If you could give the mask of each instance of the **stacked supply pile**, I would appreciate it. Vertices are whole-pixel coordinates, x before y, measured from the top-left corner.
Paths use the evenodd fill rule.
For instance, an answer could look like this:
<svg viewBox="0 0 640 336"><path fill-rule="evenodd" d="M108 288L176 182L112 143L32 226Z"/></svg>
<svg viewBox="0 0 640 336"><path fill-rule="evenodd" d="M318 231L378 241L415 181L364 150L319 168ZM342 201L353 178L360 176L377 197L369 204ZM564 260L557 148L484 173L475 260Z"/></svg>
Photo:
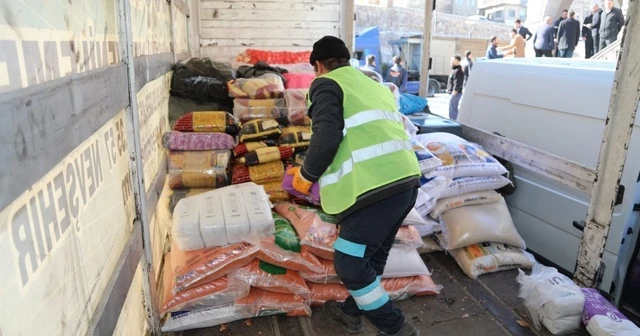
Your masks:
<svg viewBox="0 0 640 336"><path fill-rule="evenodd" d="M263 315L267 312L274 314L285 313L291 316L311 315L308 305L308 290L302 279L277 266L260 261L260 258L276 263L292 256L275 244L288 244L291 233L279 223L277 235L274 237L274 219L268 197L263 188L251 182L223 188L180 200L174 211L171 251L165 256L162 313L169 313L162 328L165 332L207 327L240 319ZM280 265L288 265L298 261L293 257Z"/></svg>
<svg viewBox="0 0 640 336"><path fill-rule="evenodd" d="M259 62L252 67L244 66L238 69L238 74L248 78L240 78L228 83L230 95L234 97L234 113L242 123L239 142L234 152L237 159L232 172L232 183L242 183L250 181L263 185L273 202L289 200L289 196L281 187L287 162L296 154L304 151L309 144L311 131L306 118L305 91L298 89L285 90L285 81L283 75L289 73L283 69L271 67L264 63Z"/></svg>
<svg viewBox="0 0 640 336"><path fill-rule="evenodd" d="M328 300L344 301L349 294L346 288L340 281L333 265L333 258L334 252L333 245L337 239L339 231L336 218L318 209L286 202L282 202L275 205L275 210L278 214L291 222L300 240L302 254L308 253L316 257L320 264L320 269L312 269L301 271L300 276L306 281L310 294L310 302L312 306L320 305ZM440 292L441 286L435 285L427 268L416 250L422 243L417 230L411 226L403 226L399 231L396 237L396 241L390 253L382 278L382 284L393 300L408 298L415 295L434 295Z"/></svg>
<svg viewBox="0 0 640 336"><path fill-rule="evenodd" d="M228 171L232 160L231 151L235 146L234 136L239 132L239 124L235 118L227 112L193 112L184 115L177 120L172 132L167 132L163 137L163 145L168 151L168 184L171 189L179 189L204 188L209 190L226 186L230 184Z"/></svg>
<svg viewBox="0 0 640 336"><path fill-rule="evenodd" d="M418 142L425 157L434 156L428 160L434 164L424 164L425 160L420 161L422 166L429 169L424 175L421 199L416 204L416 208L429 225L420 227L423 235L437 233L436 242L453 256L467 275L474 278L482 274L515 268L531 268L534 259L524 251L525 243L516 230L504 198L495 190L504 187L511 182L506 176L507 170L494 158L477 145L451 134L443 133L433 133L415 136L414 140ZM433 242L428 242L434 251L438 249ZM441 161L441 165L437 166L436 158Z"/></svg>

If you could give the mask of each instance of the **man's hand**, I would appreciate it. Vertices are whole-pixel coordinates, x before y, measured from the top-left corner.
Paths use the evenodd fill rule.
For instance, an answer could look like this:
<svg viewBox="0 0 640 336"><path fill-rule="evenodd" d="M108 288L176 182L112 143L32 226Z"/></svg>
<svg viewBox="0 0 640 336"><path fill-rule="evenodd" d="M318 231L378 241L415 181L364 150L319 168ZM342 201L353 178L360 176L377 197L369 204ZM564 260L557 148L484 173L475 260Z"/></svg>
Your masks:
<svg viewBox="0 0 640 336"><path fill-rule="evenodd" d="M295 190L305 195L310 195L310 189L313 183L309 181L302 176L300 171L302 167L295 167L287 170L286 174L293 176L292 185Z"/></svg>
<svg viewBox="0 0 640 336"><path fill-rule="evenodd" d="M453 91L451 94L454 96L458 94L458 91Z"/></svg>

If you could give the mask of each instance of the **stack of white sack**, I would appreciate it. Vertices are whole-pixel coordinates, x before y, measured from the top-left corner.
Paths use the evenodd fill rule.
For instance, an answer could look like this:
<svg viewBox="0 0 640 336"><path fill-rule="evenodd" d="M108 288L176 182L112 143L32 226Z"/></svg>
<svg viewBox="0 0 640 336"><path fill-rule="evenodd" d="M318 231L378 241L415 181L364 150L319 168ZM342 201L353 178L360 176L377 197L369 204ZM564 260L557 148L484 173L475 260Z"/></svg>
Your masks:
<svg viewBox="0 0 640 336"><path fill-rule="evenodd" d="M272 205L263 187L252 183L245 183L230 186L207 192L180 200L174 210L172 236L180 250L189 251L217 247L241 242L249 235L273 235L274 221L271 209Z"/></svg>
<svg viewBox="0 0 640 336"><path fill-rule="evenodd" d="M455 135L447 133L419 134L413 138L414 144L423 175L421 186L415 208L426 223L417 227L426 246L419 252L426 253L444 249L451 253L465 273L473 279L482 274L516 268L530 268L535 259L524 251L525 243L518 233L516 229L504 199L496 190L510 184L506 168L478 145L467 141Z"/></svg>
<svg viewBox="0 0 640 336"><path fill-rule="evenodd" d="M520 284L520 293L518 297L522 298L533 320L535 329L540 330L543 324L553 335L569 333L580 329L585 300L585 296L579 287L569 278L559 273L556 269L536 263L533 267L532 273L528 276L520 270L517 280Z"/></svg>

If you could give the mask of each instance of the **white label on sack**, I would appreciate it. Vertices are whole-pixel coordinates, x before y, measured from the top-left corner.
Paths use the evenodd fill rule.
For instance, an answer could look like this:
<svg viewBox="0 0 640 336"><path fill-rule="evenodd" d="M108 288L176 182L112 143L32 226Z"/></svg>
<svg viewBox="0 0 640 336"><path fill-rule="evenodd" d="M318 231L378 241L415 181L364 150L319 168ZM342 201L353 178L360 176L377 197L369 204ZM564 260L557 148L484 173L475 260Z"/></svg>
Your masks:
<svg viewBox="0 0 640 336"><path fill-rule="evenodd" d="M278 122L274 120L265 120L262 122L263 130L267 130L271 129L276 128L279 126Z"/></svg>

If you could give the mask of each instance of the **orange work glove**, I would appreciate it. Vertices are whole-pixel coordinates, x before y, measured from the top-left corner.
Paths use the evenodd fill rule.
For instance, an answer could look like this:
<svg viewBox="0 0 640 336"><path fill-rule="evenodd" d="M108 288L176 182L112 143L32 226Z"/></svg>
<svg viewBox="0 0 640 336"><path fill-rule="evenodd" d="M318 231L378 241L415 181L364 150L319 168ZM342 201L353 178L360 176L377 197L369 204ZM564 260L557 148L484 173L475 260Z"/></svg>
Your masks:
<svg viewBox="0 0 640 336"><path fill-rule="evenodd" d="M294 189L299 192L305 195L310 195L310 189L313 183L309 181L302 176L300 171L302 167L294 167L287 170L286 174L293 176L292 184Z"/></svg>

